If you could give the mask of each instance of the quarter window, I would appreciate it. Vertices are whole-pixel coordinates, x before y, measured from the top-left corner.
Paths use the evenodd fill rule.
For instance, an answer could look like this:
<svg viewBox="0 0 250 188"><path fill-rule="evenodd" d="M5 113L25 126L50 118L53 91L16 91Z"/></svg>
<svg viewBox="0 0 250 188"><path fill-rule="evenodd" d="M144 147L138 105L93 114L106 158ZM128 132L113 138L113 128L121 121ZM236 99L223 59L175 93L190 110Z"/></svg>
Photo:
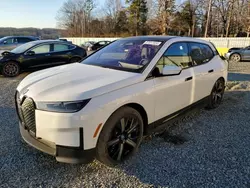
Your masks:
<svg viewBox="0 0 250 188"><path fill-rule="evenodd" d="M35 52L35 54L45 53L49 53L50 51L50 45L49 44L43 45L37 47L31 50Z"/></svg>
<svg viewBox="0 0 250 188"><path fill-rule="evenodd" d="M214 56L214 54L210 47L209 46L205 44L195 43L190 43L190 55L192 59L193 64L196 65L200 65L206 63L211 60Z"/></svg>

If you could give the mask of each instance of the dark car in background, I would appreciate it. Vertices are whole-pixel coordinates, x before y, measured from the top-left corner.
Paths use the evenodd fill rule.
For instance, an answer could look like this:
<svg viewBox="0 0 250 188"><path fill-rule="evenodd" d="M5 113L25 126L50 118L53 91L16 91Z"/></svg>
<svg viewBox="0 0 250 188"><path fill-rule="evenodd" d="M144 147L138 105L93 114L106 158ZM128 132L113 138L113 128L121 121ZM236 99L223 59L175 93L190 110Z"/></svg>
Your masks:
<svg viewBox="0 0 250 188"><path fill-rule="evenodd" d="M97 42L92 45L88 47L88 51L93 51L98 49L109 44L110 43L112 42L108 41L100 41L98 42Z"/></svg>
<svg viewBox="0 0 250 188"><path fill-rule="evenodd" d="M86 51L82 48L78 46L61 41L57 40L41 40L39 41L35 41L24 44L18 47L11 51L6 51L2 53L2 57L0 59L0 74L9 77L13 77L18 75L21 71L33 69L37 69L59 65L64 64L78 62L82 60L83 58L87 56Z"/></svg>
<svg viewBox="0 0 250 188"><path fill-rule="evenodd" d="M87 41L80 46L82 47L86 50L88 50L88 48L93 46L96 42L94 41Z"/></svg>
<svg viewBox="0 0 250 188"><path fill-rule="evenodd" d="M250 60L250 46L248 46L244 48L230 48L226 54L225 53L225 58L227 59L235 62L244 61Z"/></svg>
<svg viewBox="0 0 250 188"><path fill-rule="evenodd" d="M0 50L2 51L7 50L11 50L15 48L20 45L24 44L28 42L39 40L39 38L38 37L28 36L9 36L1 38L0 39Z"/></svg>

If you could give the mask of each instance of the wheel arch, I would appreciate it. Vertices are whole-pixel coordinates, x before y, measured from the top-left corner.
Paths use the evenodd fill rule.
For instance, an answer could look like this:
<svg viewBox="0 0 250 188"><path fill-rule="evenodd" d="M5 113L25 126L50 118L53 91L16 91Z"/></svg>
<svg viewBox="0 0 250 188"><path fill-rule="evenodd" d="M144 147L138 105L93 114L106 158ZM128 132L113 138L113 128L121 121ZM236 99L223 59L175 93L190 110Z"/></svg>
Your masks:
<svg viewBox="0 0 250 188"><path fill-rule="evenodd" d="M122 108L127 106L132 108L136 110L140 113L141 116L143 121L144 135L147 133L148 123L148 116L146 111L144 107L141 105L137 103L133 102L129 103L128 103L121 106L115 110L113 112L109 117L109 118L117 111Z"/></svg>

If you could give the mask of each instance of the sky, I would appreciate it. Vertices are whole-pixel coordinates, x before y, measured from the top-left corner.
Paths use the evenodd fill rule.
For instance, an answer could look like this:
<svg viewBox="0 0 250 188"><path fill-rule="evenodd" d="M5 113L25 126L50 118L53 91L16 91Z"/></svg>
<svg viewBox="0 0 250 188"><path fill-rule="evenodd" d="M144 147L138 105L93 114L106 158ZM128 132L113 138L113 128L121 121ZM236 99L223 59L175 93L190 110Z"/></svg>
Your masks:
<svg viewBox="0 0 250 188"><path fill-rule="evenodd" d="M20 28L24 27L47 28L56 28L56 19L55 19L58 11L65 1L66 0L0 0L1 4L0 3L1 8L0 15L0 27L15 27Z"/></svg>

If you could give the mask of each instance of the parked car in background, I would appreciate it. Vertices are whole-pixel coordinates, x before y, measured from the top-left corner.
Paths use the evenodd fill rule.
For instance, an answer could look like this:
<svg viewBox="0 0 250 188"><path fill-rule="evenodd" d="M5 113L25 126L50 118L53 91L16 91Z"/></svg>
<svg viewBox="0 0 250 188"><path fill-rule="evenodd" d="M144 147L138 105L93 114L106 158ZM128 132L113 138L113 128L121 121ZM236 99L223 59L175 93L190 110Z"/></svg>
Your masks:
<svg viewBox="0 0 250 188"><path fill-rule="evenodd" d="M226 54L225 53L225 58L232 61L236 62L248 60L249 62L250 58L250 46L248 46L244 48L230 48Z"/></svg>
<svg viewBox="0 0 250 188"><path fill-rule="evenodd" d="M78 62L82 60L83 58L87 56L86 51L82 48L78 46L61 41L55 40L38 40L40 41L35 41L24 44L16 48L11 51L6 51L2 53L2 57L0 59L0 73L5 76L12 77L17 76L20 72L25 70L53 66L63 64Z"/></svg>
<svg viewBox="0 0 250 188"><path fill-rule="evenodd" d="M98 49L109 44L110 43L112 42L110 41L101 41L97 42L88 47L88 51L93 51Z"/></svg>
<svg viewBox="0 0 250 188"><path fill-rule="evenodd" d="M56 67L30 74L17 86L16 99L16 104L19 117L19 126L21 134L25 141L32 146L55 157L59 162L78 163L88 162L95 157L103 163L111 166L122 162L136 153L144 135L170 124L176 118L195 107L206 107L211 109L216 108L221 104L227 79L227 61L222 60L214 46L209 42L193 38L158 36L145 36L120 39L104 47L86 58L80 63Z"/></svg>
<svg viewBox="0 0 250 188"><path fill-rule="evenodd" d="M72 44L72 41L68 41L67 39L58 39L58 40L70 43Z"/></svg>
<svg viewBox="0 0 250 188"><path fill-rule="evenodd" d="M0 39L0 49L1 51L6 50L11 50L15 48L16 48L16 47L28 42L39 40L39 38L38 37L28 36L6 36L8 37L4 37Z"/></svg>
<svg viewBox="0 0 250 188"><path fill-rule="evenodd" d="M88 50L88 47L94 46L92 45L96 43L95 41L88 41L86 42L85 43L81 45L85 50Z"/></svg>

